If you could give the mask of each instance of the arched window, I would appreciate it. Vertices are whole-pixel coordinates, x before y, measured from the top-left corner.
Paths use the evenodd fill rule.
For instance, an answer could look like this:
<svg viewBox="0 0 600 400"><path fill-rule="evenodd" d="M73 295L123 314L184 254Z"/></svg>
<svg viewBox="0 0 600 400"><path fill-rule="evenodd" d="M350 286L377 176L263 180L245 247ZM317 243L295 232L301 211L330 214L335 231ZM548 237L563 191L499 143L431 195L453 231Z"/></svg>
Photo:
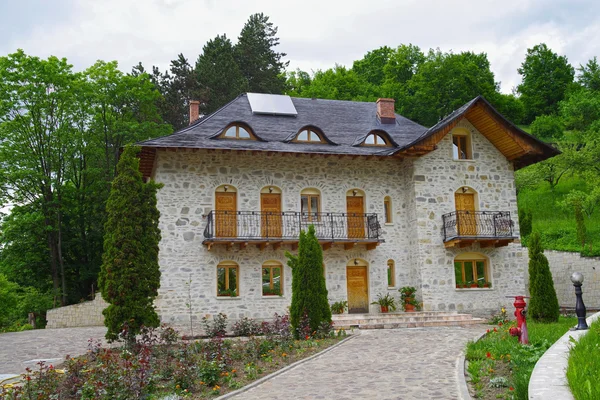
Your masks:
<svg viewBox="0 0 600 400"><path fill-rule="evenodd" d="M320 221L320 206L321 202L320 197L320 190L312 188L308 188L301 191L301 210L302 218L306 221Z"/></svg>
<svg viewBox="0 0 600 400"><path fill-rule="evenodd" d="M217 296L228 297L235 297L239 296L239 268L238 264L232 261L223 261L217 265Z"/></svg>
<svg viewBox="0 0 600 400"><path fill-rule="evenodd" d="M281 263L277 261L268 261L263 264L262 269L262 296L279 296L283 294L283 267Z"/></svg>
<svg viewBox="0 0 600 400"><path fill-rule="evenodd" d="M293 140L293 142L306 143L325 143L322 133L316 129L311 127L307 127L301 129Z"/></svg>
<svg viewBox="0 0 600 400"><path fill-rule="evenodd" d="M465 129L460 128L452 131L453 153L453 158L456 160L467 160L472 159L471 136L469 131Z"/></svg>
<svg viewBox="0 0 600 400"><path fill-rule="evenodd" d="M491 282L489 268L489 261L483 254L477 253L463 253L455 257L454 262L456 285L457 288L482 288L491 286Z"/></svg>
<svg viewBox="0 0 600 400"><path fill-rule="evenodd" d="M256 140L256 136L252 132L252 131L247 125L239 123L234 123L227 126L219 136L219 138L228 139L251 140Z"/></svg>
<svg viewBox="0 0 600 400"><path fill-rule="evenodd" d="M395 285L395 264L394 260L390 259L387 262L387 277L388 287L394 287Z"/></svg>
<svg viewBox="0 0 600 400"><path fill-rule="evenodd" d="M381 134L373 132L368 135L365 139L362 145L365 146L390 146L390 144L388 140Z"/></svg>
<svg viewBox="0 0 600 400"><path fill-rule="evenodd" d="M392 207L392 201L390 196L386 196L384 199L384 212L385 224L389 224L393 222L393 219L392 214L393 216Z"/></svg>

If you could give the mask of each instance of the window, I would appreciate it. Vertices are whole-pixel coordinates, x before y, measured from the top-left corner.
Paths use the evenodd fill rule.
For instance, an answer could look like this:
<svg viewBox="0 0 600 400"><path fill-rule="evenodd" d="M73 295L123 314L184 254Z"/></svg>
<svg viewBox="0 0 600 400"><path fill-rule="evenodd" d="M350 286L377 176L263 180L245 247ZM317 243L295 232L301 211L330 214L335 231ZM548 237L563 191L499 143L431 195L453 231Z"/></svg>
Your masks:
<svg viewBox="0 0 600 400"><path fill-rule="evenodd" d="M453 147L453 158L456 160L461 160L472 159L471 151L471 147L470 136L467 131L459 131L459 133L455 133L452 135Z"/></svg>
<svg viewBox="0 0 600 400"><path fill-rule="evenodd" d="M474 253L468 253L456 257L454 262L456 285L457 288L486 287L490 286L488 267L488 260L482 255Z"/></svg>
<svg viewBox="0 0 600 400"><path fill-rule="evenodd" d="M321 133L319 133L316 129L312 128L303 128L292 142L316 143L323 143L325 142L323 138Z"/></svg>
<svg viewBox="0 0 600 400"><path fill-rule="evenodd" d="M250 128L244 125L240 124L232 124L225 128L219 137L220 138L230 139L249 140L256 140L256 136L252 133Z"/></svg>
<svg viewBox="0 0 600 400"><path fill-rule="evenodd" d="M389 146L389 144L387 140L381 135L376 133L370 133L366 138L364 142L363 141L363 146Z"/></svg>
<svg viewBox="0 0 600 400"><path fill-rule="evenodd" d="M239 274L239 267L236 263L231 261L221 262L217 267L217 296L230 297L237 297L239 294L238 280Z"/></svg>
<svg viewBox="0 0 600 400"><path fill-rule="evenodd" d="M386 196L384 199L384 211L385 223L388 224L393 222L392 217L392 204L390 196Z"/></svg>
<svg viewBox="0 0 600 400"><path fill-rule="evenodd" d="M388 287L394 287L395 285L395 265L394 261L390 259L390 260L387 261L387 277Z"/></svg>
<svg viewBox="0 0 600 400"><path fill-rule="evenodd" d="M267 262L262 266L262 296L279 296L283 294L282 287L282 274L283 268L281 263L273 261Z"/></svg>
<svg viewBox="0 0 600 400"><path fill-rule="evenodd" d="M320 192L316 189L306 189L301 192L301 210L302 216L305 221L320 221Z"/></svg>

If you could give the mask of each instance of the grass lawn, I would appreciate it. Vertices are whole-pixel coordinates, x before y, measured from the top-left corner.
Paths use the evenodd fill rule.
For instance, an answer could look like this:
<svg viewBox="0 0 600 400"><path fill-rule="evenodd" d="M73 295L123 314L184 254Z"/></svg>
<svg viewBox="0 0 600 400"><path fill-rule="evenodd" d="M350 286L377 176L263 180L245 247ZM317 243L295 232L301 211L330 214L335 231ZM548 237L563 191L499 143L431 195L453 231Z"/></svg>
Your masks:
<svg viewBox="0 0 600 400"><path fill-rule="evenodd" d="M570 191L575 189L585 191L590 190L585 181L576 176L565 176L556 187L554 191L550 191L549 184L542 182L534 189L523 189L518 195L518 206L523 209L532 211L533 220L533 230L540 232L543 245L546 249L565 251L581 252L582 248L577 239L576 226L574 214L561 208L559 204L567 195ZM595 210L591 218L585 217L588 240L591 250L587 249L586 255L600 255L600 208Z"/></svg>
<svg viewBox="0 0 600 400"><path fill-rule="evenodd" d="M491 326L488 334L477 342L469 342L466 347L467 371L470 377L469 389L473 398L490 399L527 399L529 379L536 363L548 348L566 332L577 323L577 318L569 318L561 317L558 323L545 324L528 321L529 345L520 345L516 337L509 336L508 329L516 323L512 322Z"/></svg>
<svg viewBox="0 0 600 400"><path fill-rule="evenodd" d="M590 327L589 332L583 336L571 350L568 363L567 374L568 384L576 400L591 400L600 399L600 320L596 320Z"/></svg>

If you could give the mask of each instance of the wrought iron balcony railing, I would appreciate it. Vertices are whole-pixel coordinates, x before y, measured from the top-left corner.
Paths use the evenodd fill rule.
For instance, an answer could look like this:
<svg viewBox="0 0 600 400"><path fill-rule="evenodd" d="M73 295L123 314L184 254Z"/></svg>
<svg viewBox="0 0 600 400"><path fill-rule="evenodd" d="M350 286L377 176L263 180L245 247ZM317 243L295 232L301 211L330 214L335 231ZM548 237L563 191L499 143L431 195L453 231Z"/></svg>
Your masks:
<svg viewBox="0 0 600 400"><path fill-rule="evenodd" d="M486 211L456 211L442 216L443 220L443 236L445 242L450 240L462 238L509 238L513 237L513 223L510 216L510 212L506 211L496 211L492 212Z"/></svg>
<svg viewBox="0 0 600 400"><path fill-rule="evenodd" d="M298 240L301 230L307 230L310 225L314 225L317 237L322 240L343 241L363 240L380 241L381 228L376 214L330 213L272 212L239 211L235 212L213 210L207 216L207 224L204 231L204 237L211 240L220 239L271 240Z"/></svg>

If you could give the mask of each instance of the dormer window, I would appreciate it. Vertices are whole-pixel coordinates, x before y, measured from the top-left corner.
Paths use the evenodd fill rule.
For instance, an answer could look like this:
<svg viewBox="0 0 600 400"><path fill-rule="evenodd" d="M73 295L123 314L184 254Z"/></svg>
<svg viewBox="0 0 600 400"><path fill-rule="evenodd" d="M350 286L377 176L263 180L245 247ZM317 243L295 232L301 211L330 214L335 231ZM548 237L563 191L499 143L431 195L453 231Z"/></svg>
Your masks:
<svg viewBox="0 0 600 400"><path fill-rule="evenodd" d="M256 140L256 136L252 133L250 128L242 124L236 123L228 126L224 129L219 138L227 139L250 140Z"/></svg>
<svg viewBox="0 0 600 400"><path fill-rule="evenodd" d="M388 140L381 135L377 133L370 133L365 139L362 145L365 146L390 146Z"/></svg>
<svg viewBox="0 0 600 400"><path fill-rule="evenodd" d="M308 143L325 143L321 133L316 130L312 128L305 128L300 130L293 142Z"/></svg>

